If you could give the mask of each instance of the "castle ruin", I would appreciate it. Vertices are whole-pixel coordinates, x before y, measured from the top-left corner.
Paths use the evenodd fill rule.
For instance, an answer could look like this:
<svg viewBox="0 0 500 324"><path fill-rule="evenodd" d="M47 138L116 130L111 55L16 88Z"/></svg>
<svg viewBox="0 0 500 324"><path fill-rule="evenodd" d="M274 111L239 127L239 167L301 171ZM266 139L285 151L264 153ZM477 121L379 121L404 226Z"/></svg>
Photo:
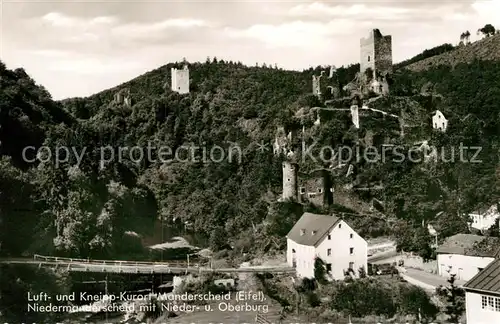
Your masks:
<svg viewBox="0 0 500 324"><path fill-rule="evenodd" d="M179 70L175 68L171 68L171 87L172 91L178 92L180 94L188 94L190 90L189 89L190 82L189 77L189 70L187 65L184 65L183 69Z"/></svg>
<svg viewBox="0 0 500 324"><path fill-rule="evenodd" d="M298 164L292 162L286 161L282 163L283 169L283 185L282 200L297 200L298 181Z"/></svg>
<svg viewBox="0 0 500 324"><path fill-rule="evenodd" d="M382 35L379 29L373 29L368 37L360 39L360 71L363 75L367 69L371 69L374 73L373 77L382 76L392 72L392 35Z"/></svg>
<svg viewBox="0 0 500 324"><path fill-rule="evenodd" d="M117 104L123 104L127 107L131 107L132 106L132 102L130 94L130 89L128 88L124 88L126 89L122 89L116 93L115 92L114 98L114 102Z"/></svg>
<svg viewBox="0 0 500 324"><path fill-rule="evenodd" d="M289 200L298 202L303 204L310 203L318 207L324 207L333 203L333 186L331 174L328 170L322 169L316 170L309 173L299 173L299 164L291 161L286 161L282 163L283 169L283 189L281 201Z"/></svg>

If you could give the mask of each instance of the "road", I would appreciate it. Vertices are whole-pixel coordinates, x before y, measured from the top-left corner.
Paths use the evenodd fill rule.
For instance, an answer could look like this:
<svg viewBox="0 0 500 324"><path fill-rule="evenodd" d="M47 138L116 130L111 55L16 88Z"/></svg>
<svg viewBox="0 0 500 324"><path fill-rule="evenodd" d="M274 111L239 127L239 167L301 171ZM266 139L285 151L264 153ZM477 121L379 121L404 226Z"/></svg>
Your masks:
<svg viewBox="0 0 500 324"><path fill-rule="evenodd" d="M404 276L405 275L415 280L436 288L440 286L440 285L445 287L449 285L447 277L443 277L436 274L429 273L422 270L415 269L409 268L405 268ZM467 282L463 280L456 280L455 283L458 287L463 285Z"/></svg>

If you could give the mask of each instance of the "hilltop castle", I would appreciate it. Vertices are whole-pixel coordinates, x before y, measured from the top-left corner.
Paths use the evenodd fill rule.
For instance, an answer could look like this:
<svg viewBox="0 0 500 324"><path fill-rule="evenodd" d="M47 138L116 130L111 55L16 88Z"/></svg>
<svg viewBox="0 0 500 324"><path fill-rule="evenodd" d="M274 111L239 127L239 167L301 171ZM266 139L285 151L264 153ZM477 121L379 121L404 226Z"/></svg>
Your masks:
<svg viewBox="0 0 500 324"><path fill-rule="evenodd" d="M189 76L189 70L187 65L184 65L183 69L179 70L175 68L171 68L171 87L172 91L178 92L180 94L186 94L190 92L189 87L190 83Z"/></svg>
<svg viewBox="0 0 500 324"><path fill-rule="evenodd" d="M386 76L392 73L392 36L388 35L384 36L378 29L373 29L368 37L360 39L360 71L352 82L344 87L344 91L348 91L352 100L351 110L352 120L355 127L359 129L359 109L364 107L362 98L372 92L378 95L386 95L390 92ZM294 131L285 132L284 127L279 127L276 136L274 146L274 155L282 154L287 158L282 167L283 181L283 190L281 200L292 200L301 203L311 203L317 206L326 206L333 204L333 177L331 171L324 168L320 168L309 173L299 173L299 164L293 161L295 155L293 142L296 135ZM323 70L319 76L313 76L312 85L313 94L321 99L320 80L325 72ZM335 68L331 66L329 79L332 79ZM320 121L318 112L317 118L314 124L319 125ZM352 172L352 166L349 167L348 175ZM368 69L374 74L369 76ZM333 95L335 87L331 86L332 90Z"/></svg>
<svg viewBox="0 0 500 324"><path fill-rule="evenodd" d="M379 29L373 29L367 38L361 38L360 43L360 73L364 73L369 67L374 73L373 77L384 76L388 73L392 72L392 36L388 35L382 35Z"/></svg>

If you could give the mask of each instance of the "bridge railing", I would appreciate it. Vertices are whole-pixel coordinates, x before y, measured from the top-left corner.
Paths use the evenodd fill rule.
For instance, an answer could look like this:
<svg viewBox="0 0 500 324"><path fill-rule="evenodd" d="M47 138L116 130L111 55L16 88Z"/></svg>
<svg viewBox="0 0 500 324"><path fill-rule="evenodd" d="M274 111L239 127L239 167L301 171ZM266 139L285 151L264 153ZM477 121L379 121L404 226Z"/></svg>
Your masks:
<svg viewBox="0 0 500 324"><path fill-rule="evenodd" d="M187 261L173 260L167 260L162 262L140 261L116 260L108 260L86 259L76 258L58 257L46 256L35 254L33 259L48 262L76 263L96 264L103 265L110 265L133 266L167 266L174 267L176 266L187 267ZM189 263L190 267L202 266L206 266L206 262L198 262L194 261Z"/></svg>

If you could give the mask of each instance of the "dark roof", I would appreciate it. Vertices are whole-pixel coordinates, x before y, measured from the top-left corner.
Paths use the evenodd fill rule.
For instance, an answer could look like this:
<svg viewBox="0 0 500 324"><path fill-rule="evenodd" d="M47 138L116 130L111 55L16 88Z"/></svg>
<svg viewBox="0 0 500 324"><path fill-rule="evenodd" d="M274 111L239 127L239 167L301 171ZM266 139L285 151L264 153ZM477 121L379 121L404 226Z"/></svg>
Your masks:
<svg viewBox="0 0 500 324"><path fill-rule="evenodd" d="M330 215L322 215L305 212L290 231L286 237L290 239L297 243L302 245L315 246L326 233L340 220L338 217ZM305 234L301 236L301 230L305 230ZM312 231L316 231L314 235Z"/></svg>
<svg viewBox="0 0 500 324"><path fill-rule="evenodd" d="M492 261L489 265L477 274L463 286L465 290L472 290L488 292L500 294L500 259L495 259L497 260Z"/></svg>
<svg viewBox="0 0 500 324"><path fill-rule="evenodd" d="M447 238L443 243L436 251L437 253L454 254L460 254L465 255L466 252L474 247L475 243L484 240L484 236L475 235L471 234L457 234Z"/></svg>

